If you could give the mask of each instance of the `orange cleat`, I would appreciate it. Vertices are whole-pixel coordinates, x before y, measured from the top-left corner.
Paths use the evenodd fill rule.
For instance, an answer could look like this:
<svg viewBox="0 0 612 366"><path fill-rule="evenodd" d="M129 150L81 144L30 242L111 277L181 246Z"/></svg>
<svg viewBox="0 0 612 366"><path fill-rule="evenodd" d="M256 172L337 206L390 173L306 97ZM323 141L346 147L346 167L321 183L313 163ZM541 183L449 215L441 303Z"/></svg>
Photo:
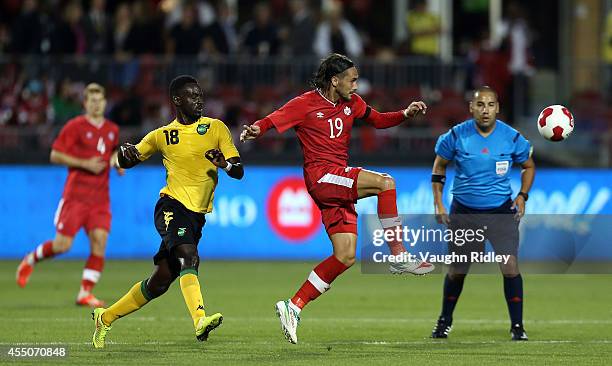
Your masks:
<svg viewBox="0 0 612 366"><path fill-rule="evenodd" d="M96 298L93 294L89 294L85 296L77 299L76 301L76 305L83 306L87 306L93 308L105 307L105 302Z"/></svg>
<svg viewBox="0 0 612 366"><path fill-rule="evenodd" d="M33 271L33 266L27 262L27 257L25 257L18 266L16 274L16 281L18 286L22 288L24 288L28 282L31 275Z"/></svg>

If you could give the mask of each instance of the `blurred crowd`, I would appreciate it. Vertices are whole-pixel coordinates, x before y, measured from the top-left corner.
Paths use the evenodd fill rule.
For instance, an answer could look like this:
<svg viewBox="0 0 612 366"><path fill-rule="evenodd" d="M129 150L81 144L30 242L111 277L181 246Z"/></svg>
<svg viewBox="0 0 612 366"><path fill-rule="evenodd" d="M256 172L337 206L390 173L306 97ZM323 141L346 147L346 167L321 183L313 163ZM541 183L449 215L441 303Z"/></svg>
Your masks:
<svg viewBox="0 0 612 366"><path fill-rule="evenodd" d="M61 126L65 121L81 112L81 95L85 84L94 80L106 86L109 100L108 116L122 126L146 131L167 121L173 115L165 93L168 81L179 73L189 73L199 78L206 91L206 114L221 119L236 129L263 116L304 90L321 57L333 52L347 54L362 66L361 59L375 60L375 68L363 69L360 92L371 105L382 110L398 110L414 99L423 99L432 106L426 120L418 120L412 126L428 126L436 133L467 117L466 92L479 85L489 85L497 91L502 102L502 117L512 124L517 117L530 114L529 82L537 67L532 50L534 35L525 11L518 3L509 2L505 8L503 21L491 30L484 21L478 29L473 22L467 25L476 35L455 41L453 60L443 62L439 57L442 36L451 31L442 27L439 16L429 11L425 0L411 0L405 19L407 38L399 43L395 41L389 15L393 13L392 1L358 0L271 0L262 2L233 0L3 0L0 7L0 125ZM611 110L601 95L584 93L575 97L576 108L591 116L596 129L607 130ZM385 142L384 138L365 142L364 148L374 151ZM403 66L404 56L410 56L411 66ZM607 33L611 34L612 14L608 19ZM612 65L612 53L607 52L608 65ZM376 73L378 79L368 81Z"/></svg>
<svg viewBox="0 0 612 366"><path fill-rule="evenodd" d="M3 78L0 82L0 125L15 125L62 124L69 118L80 112L80 94L84 84L93 80L104 83L109 91L109 116L121 125L149 127L169 118L171 112L165 97L166 80L160 80L159 71L165 66L172 73L187 72L198 76L207 87L208 113L215 117L223 118L229 125L238 125L261 116L304 89L320 58L332 52L339 52L359 60L360 56L370 56L386 62L403 53L426 57L422 63L429 63L438 53L439 19L433 15L424 23L424 1L417 1L406 23L413 36L408 47L392 50L389 36L380 35L376 21L366 21L376 2L372 0L346 1L273 0L266 2L241 3L239 7L227 1L157 0L114 1L99 0L82 1L27 0L3 2L0 21L0 55L24 57L35 62L31 65L5 58L1 65ZM212 79L219 77L200 65L233 57L251 60L308 60L298 72L301 83L283 83L274 76L261 83L246 80L250 71L224 70L226 74L237 74L235 78L228 77L221 83ZM366 92L376 98L372 102L381 106L398 108L407 102L379 90L367 88ZM398 91L397 96L421 97L419 88L410 86ZM261 74L278 72L278 68L259 67L256 71ZM48 59L51 63L36 66L39 56ZM239 11L246 13L242 22L238 23ZM349 21L345 13L349 13L353 21ZM413 85L423 81L415 79Z"/></svg>
<svg viewBox="0 0 612 366"><path fill-rule="evenodd" d="M220 55L278 56L327 55L332 49L356 58L367 52L374 53L380 42L370 42L367 35L374 32L371 24L362 21L359 29L344 15L346 9L355 20L365 19L376 2L372 0L363 0L351 2L292 0L273 0L266 2L241 2L240 10L246 18L238 23L239 8L236 1L216 0L137 0L133 1L79 0L23 0L5 0L0 5L0 53L48 55L111 55L120 59L146 54L157 54L209 57Z"/></svg>

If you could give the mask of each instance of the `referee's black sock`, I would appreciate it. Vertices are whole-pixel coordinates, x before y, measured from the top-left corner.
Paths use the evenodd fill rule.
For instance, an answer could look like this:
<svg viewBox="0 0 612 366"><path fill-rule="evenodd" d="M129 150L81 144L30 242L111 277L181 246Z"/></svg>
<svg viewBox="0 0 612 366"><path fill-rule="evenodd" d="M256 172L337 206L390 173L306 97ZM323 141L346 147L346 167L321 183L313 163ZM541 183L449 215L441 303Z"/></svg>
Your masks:
<svg viewBox="0 0 612 366"><path fill-rule="evenodd" d="M453 312L463 287L465 276L458 276L454 279L452 281L447 273L444 280L443 301L441 317L443 317L447 320L452 321Z"/></svg>
<svg viewBox="0 0 612 366"><path fill-rule="evenodd" d="M518 324L522 326L523 316L523 282L521 274L511 278L507 277L504 277L504 292L508 307L511 322L511 326Z"/></svg>

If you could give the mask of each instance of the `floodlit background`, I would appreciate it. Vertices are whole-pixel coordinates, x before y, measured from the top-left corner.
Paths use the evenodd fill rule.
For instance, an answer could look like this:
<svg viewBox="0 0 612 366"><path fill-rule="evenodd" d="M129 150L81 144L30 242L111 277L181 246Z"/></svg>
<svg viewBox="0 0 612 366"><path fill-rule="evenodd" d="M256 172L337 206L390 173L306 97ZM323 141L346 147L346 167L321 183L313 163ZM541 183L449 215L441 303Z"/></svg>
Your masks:
<svg viewBox="0 0 612 366"><path fill-rule="evenodd" d="M48 165L50 145L65 121L81 112L82 87L93 80L106 86L109 101L106 115L121 126L121 141L137 142L148 131L169 122L174 116L166 94L170 79L185 72L197 77L206 90L206 115L223 120L233 132L247 170L242 183L221 178L214 210L204 231L204 255L220 258L319 258L330 250L316 211L301 183L301 152L294 133L270 133L256 142L241 145L237 140L242 125L252 123L308 88L307 82L323 57L333 50L355 58L360 70L359 92L369 104L381 111L404 109L411 101L422 99L430 106L427 114L393 129L376 130L362 122L353 129L350 164L393 173L397 181L401 213L431 213L433 208L428 180L436 137L469 116L466 100L475 86L490 85L499 93L502 111L500 118L521 131L533 144L538 173L528 213L611 214L612 90L612 1L420 1L209 1L40 1L3 1L0 10L0 163L0 181L7 194L0 201L3 214L21 217L19 230L13 221L1 220L0 227L10 245L0 250L0 257L19 258L33 245L54 235L52 220L64 184L65 168ZM113 228L108 248L109 257L148 257L158 239L151 220L157 191L164 183L164 171L157 157L120 178L112 175ZM539 136L536 124L538 113L551 103L569 106L577 125L569 141L550 143ZM79 257L88 251L83 234L71 255ZM359 203L360 213L375 213L375 199ZM248 245L248 251L223 250L227 243ZM283 220L283 216L294 212L294 220ZM520 184L515 173L513 186Z"/></svg>

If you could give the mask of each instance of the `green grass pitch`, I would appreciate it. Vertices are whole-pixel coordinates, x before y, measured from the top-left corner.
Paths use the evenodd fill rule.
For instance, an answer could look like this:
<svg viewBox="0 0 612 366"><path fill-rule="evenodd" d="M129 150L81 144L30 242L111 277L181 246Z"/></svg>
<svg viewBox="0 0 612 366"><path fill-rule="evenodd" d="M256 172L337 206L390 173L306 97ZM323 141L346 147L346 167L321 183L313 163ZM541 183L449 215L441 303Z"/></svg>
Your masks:
<svg viewBox="0 0 612 366"><path fill-rule="evenodd" d="M109 364L218 365L226 364L335 365L443 364L447 365L534 364L610 364L612 360L612 275L525 275L525 325L531 341L519 343L509 341L509 324L500 275L473 275L466 280L463 294L456 310L454 328L449 340L435 341L428 338L440 309L442 278L440 274L423 277L360 274L359 264L339 278L328 292L303 310L298 345L291 345L284 340L273 307L277 300L290 297L307 276L314 263L260 262L201 262L200 276L207 312L223 312L224 324L212 333L208 342L200 343L195 340L191 322L177 283L164 295L137 312L117 321L108 336L106 349L96 350L90 345L93 327L89 309L76 307L73 302L79 286L83 261L51 261L38 265L26 290L18 288L13 280L17 261L1 261L0 266L0 349L15 345L65 344L69 349L69 358L43 361L47 363L85 365ZM109 261L95 294L108 301L113 301L125 293L135 282L148 276L153 265L146 261ZM12 360L0 355L0 364L41 364L41 359Z"/></svg>

